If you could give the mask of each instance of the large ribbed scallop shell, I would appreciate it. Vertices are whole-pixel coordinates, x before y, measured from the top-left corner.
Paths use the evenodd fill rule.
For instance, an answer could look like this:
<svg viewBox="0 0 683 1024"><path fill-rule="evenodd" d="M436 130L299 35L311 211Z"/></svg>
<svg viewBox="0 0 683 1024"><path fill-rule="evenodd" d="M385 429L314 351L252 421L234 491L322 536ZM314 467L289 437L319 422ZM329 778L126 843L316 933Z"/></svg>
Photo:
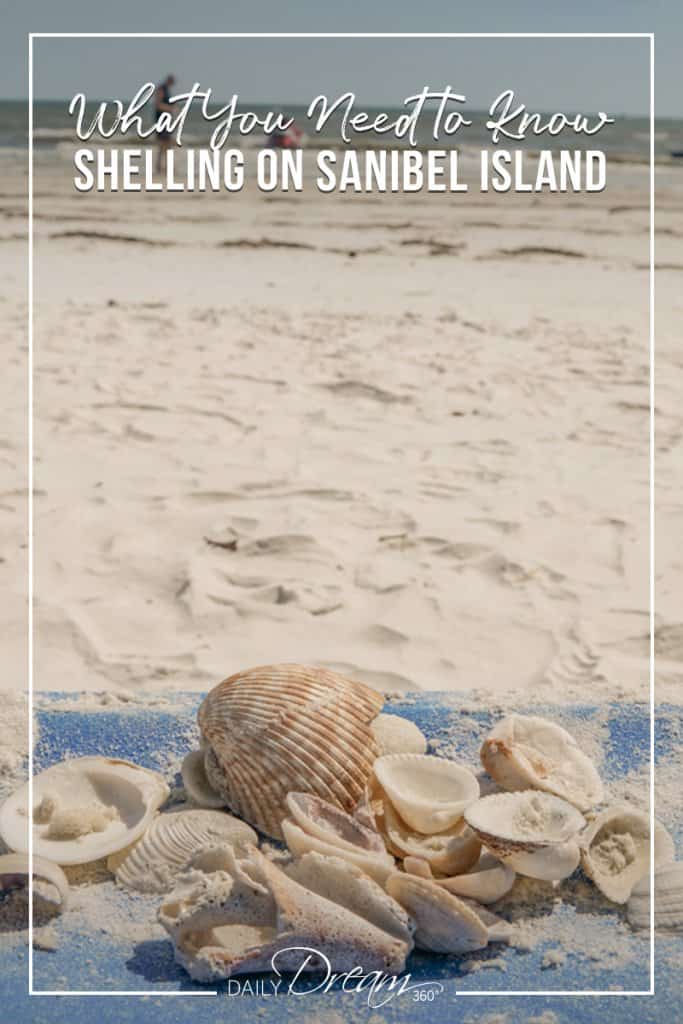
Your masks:
<svg viewBox="0 0 683 1024"><path fill-rule="evenodd" d="M328 670L290 664L254 668L232 676L214 688L203 701L198 714L199 727L221 771L220 790L231 810L265 833L279 839L282 835L280 824L287 812L284 800L290 791L314 793L350 813L361 799L378 750L369 725L384 705L381 696L363 685ZM217 784L214 762L210 777L213 785ZM207 750L207 771L211 759Z"/></svg>

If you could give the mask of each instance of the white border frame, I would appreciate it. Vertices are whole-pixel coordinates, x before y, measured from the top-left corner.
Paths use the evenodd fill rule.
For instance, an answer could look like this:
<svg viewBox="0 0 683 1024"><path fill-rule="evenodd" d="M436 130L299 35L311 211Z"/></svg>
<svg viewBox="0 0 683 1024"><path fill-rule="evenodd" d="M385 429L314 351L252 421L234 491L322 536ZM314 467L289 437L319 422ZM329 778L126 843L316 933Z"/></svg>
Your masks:
<svg viewBox="0 0 683 1024"><path fill-rule="evenodd" d="M214 32L30 32L29 37L29 295L28 330L29 334L28 467L29 494L28 511L29 546L28 647L29 679L29 806L33 808L33 780L34 554L33 460L34 456L33 401L34 249L33 241L33 39L648 39L650 80L649 145L649 473L650 480L649 499L649 615L650 767L649 789L650 805L650 891L654 896L654 32ZM216 991L155 991L151 989L115 992L65 991L36 991L33 985L33 831L29 832L29 995L219 995ZM641 991L586 990L582 991L456 991L456 997L533 995L546 996L601 996L654 995L654 898L650 902L650 987Z"/></svg>

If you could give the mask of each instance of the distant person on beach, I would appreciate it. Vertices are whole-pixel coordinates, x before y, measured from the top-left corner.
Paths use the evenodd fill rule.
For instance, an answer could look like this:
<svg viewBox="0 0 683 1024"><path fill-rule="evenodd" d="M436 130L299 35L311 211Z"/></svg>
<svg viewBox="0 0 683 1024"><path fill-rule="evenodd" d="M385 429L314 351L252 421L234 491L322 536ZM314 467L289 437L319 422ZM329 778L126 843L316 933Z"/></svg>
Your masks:
<svg viewBox="0 0 683 1024"><path fill-rule="evenodd" d="M300 148L303 140L303 132L292 119L292 124L286 129L276 128L267 138L267 146L277 149L292 148Z"/></svg>
<svg viewBox="0 0 683 1024"><path fill-rule="evenodd" d="M155 97L155 117L157 121L161 113L166 112L172 113L175 109L170 100L172 86L176 83L174 74L168 74L164 81L157 86ZM161 171L166 169L167 155L171 142L171 133L167 130L162 130L157 133L158 141L157 170Z"/></svg>

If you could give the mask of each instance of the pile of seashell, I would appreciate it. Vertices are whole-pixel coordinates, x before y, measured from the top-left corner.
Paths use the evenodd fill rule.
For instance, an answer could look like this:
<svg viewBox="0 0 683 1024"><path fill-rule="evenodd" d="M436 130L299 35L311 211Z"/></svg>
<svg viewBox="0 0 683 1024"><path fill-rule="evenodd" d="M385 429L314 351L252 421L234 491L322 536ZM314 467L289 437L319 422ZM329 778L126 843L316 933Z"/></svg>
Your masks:
<svg viewBox="0 0 683 1024"><path fill-rule="evenodd" d="M213 688L198 710L201 748L188 754L182 765L183 785L194 807L159 812L170 791L161 775L121 760L90 756L59 763L33 778L34 806L29 810L27 785L12 795L0 809L0 835L12 853L0 858L0 883L6 888L27 878L29 830L33 832L34 876L56 904L66 905L69 885L61 867L102 859L124 889L163 896L157 919L171 936L178 962L199 982L268 969L276 952L279 970L288 970L288 947L315 948L339 972L355 967L399 973L414 946L437 953L463 954L511 939L512 927L488 908L512 890L517 874L556 884L580 867L610 902L626 905L626 918L636 930L649 927L650 828L648 815L628 806L605 806L602 782L593 764L565 729L540 717L512 715L497 723L481 747L481 763L500 790L481 797L478 777L466 766L427 753L426 739L412 722L383 713L380 694L332 672L298 665L279 665L243 671ZM673 841L658 822L653 842L656 875L655 920L657 927L681 930L683 865L675 862ZM263 855L257 833L285 842L287 850ZM311 957L308 969L321 965Z"/></svg>

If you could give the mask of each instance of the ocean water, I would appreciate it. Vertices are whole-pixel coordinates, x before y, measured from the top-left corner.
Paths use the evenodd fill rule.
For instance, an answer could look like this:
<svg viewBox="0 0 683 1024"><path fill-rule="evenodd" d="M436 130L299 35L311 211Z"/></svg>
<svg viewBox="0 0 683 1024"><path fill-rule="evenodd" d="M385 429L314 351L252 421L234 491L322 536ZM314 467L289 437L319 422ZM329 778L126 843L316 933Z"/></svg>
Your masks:
<svg viewBox="0 0 683 1024"><path fill-rule="evenodd" d="M502 139L498 144L500 148L539 148L603 149L612 161L646 163L649 158L649 119L615 115L615 124L605 126L594 136L580 136L566 129L551 139L546 135L529 138L524 142ZM34 102L34 145L37 151L76 145L75 119L68 114L68 101L39 101ZM490 132L486 130L487 112L464 109L465 116L473 122L471 126L463 126L454 136L435 142L431 136L431 119L427 114L419 124L416 142L419 147L447 148L452 145L465 152L491 146ZM292 116L304 131L307 147L343 145L340 139L341 114L335 115L318 135L314 133L312 121L306 118L306 107L272 107L240 101L240 110L250 110L263 118L270 108ZM26 150L28 142L28 104L24 101L0 100L0 150ZM655 158L658 163L674 162L673 152L683 151L683 119L658 119L655 125ZM189 113L183 139L184 144L199 146L207 143L215 124L206 124L197 108ZM355 146L396 146L395 136L368 132L354 138ZM229 145L250 148L263 144L264 136L257 129L248 136L230 135ZM92 116L100 101L90 101L87 113ZM387 111L392 120L405 110L396 109ZM154 122L151 109L144 119L149 126ZM365 107L371 115L379 112Z"/></svg>

